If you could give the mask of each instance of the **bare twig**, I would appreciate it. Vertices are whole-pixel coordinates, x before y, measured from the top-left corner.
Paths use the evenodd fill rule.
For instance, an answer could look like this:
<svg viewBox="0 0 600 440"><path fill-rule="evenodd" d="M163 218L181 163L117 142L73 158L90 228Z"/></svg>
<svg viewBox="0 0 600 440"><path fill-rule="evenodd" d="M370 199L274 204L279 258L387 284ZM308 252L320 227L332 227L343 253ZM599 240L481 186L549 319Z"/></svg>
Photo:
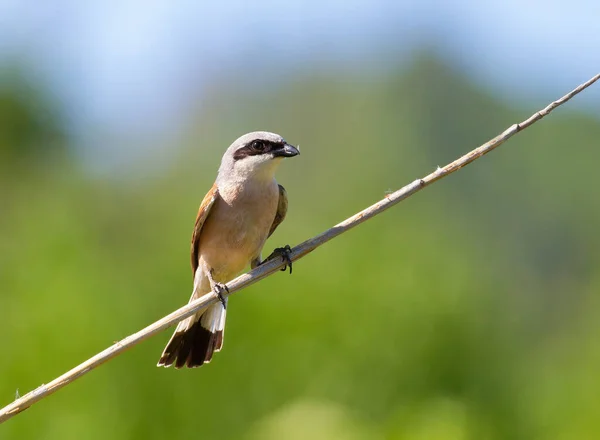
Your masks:
<svg viewBox="0 0 600 440"><path fill-rule="evenodd" d="M561 98L539 111L523 122L513 125L493 139L449 164L420 179L416 180L397 191L387 195L380 201L324 232L304 242L292 249L291 256L292 261L296 261L323 244L355 226L371 218L415 193L432 183L454 172L496 148L515 134L531 125L600 79L600 73ZM95 368L122 353L126 350L190 316L200 309L219 301L217 295L211 292L177 310L134 334L127 337L101 352L47 384L41 386L21 397L0 410L0 424ZM228 283L229 292L234 293L278 271L285 263L274 260L240 276Z"/></svg>

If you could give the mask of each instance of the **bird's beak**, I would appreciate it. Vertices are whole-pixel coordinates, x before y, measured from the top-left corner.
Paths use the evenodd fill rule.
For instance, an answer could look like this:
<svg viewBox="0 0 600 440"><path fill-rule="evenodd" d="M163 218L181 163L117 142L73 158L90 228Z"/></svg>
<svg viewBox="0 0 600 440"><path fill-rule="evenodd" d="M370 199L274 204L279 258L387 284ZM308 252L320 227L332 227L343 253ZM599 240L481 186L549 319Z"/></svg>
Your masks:
<svg viewBox="0 0 600 440"><path fill-rule="evenodd" d="M279 148L273 152L275 157L292 157L300 154L299 150L295 147L292 145L286 143L281 147Z"/></svg>

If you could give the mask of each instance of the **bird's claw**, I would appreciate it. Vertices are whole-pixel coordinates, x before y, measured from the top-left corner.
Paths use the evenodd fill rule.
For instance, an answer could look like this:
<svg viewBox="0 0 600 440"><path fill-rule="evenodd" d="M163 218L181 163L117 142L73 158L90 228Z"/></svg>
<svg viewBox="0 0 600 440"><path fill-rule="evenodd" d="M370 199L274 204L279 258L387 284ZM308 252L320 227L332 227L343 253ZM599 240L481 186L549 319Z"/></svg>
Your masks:
<svg viewBox="0 0 600 440"><path fill-rule="evenodd" d="M265 261L268 261L280 256L285 264L281 270L281 271L285 271L289 267L290 275L292 272L291 248L288 244L283 247L277 248L276 247L272 253Z"/></svg>
<svg viewBox="0 0 600 440"><path fill-rule="evenodd" d="M230 293L228 288L226 284L215 282L213 286L213 290L214 292L218 297L224 308L225 310L226 308L226 300L223 294L226 292L228 294Z"/></svg>

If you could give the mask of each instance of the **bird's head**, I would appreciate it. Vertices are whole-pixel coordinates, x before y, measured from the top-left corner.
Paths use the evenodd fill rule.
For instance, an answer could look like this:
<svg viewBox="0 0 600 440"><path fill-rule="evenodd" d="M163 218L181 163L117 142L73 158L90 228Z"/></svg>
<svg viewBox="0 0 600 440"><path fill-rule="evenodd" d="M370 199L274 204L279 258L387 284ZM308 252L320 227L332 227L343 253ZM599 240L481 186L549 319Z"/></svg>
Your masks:
<svg viewBox="0 0 600 440"><path fill-rule="evenodd" d="M219 171L219 179L242 181L250 179L269 180L273 178L277 167L282 159L300 154L297 148L287 143L280 135L268 132L260 131L246 134L235 140L225 153Z"/></svg>

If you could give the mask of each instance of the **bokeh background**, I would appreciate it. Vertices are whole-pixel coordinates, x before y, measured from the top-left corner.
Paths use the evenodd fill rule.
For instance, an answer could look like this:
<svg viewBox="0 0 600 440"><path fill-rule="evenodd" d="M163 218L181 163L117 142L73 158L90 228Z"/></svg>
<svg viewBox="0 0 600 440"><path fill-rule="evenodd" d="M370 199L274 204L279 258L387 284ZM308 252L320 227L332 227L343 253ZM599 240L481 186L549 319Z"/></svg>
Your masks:
<svg viewBox="0 0 600 440"><path fill-rule="evenodd" d="M2 0L0 12L0 405L6 404L187 302L190 293L189 240L198 204L213 181L223 150L240 134L259 129L277 132L302 148L302 155L283 164L278 175L291 198L288 218L269 241L266 248L303 241L480 144L597 73L600 62L599 4L594 1L547 2L335 1L242 2L34 1ZM594 87L491 154L319 249L296 264L293 276L278 274L235 295L230 303L224 350L201 370L161 370L154 366L172 331L150 339L0 426L0 439L406 439L427 440L494 439L600 439L600 239L599 235L600 87Z"/></svg>

